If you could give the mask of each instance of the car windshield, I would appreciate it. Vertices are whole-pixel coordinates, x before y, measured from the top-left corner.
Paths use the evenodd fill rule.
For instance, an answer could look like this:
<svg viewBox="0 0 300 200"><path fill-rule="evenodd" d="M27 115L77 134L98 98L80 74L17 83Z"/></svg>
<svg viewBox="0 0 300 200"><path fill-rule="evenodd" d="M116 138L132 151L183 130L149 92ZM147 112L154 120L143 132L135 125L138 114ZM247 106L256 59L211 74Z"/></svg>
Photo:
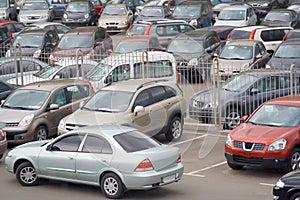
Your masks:
<svg viewBox="0 0 300 200"><path fill-rule="evenodd" d="M65 34L61 39L58 45L58 48L64 49L81 48L92 48L93 40L91 39L93 39L91 34L81 34L77 35L71 34Z"/></svg>
<svg viewBox="0 0 300 200"><path fill-rule="evenodd" d="M144 7L146 8L143 8L139 15L145 17L161 17L165 16L163 14L163 10L158 8L150 8Z"/></svg>
<svg viewBox="0 0 300 200"><path fill-rule="evenodd" d="M294 58L299 59L300 57L300 45L298 44L284 44L283 42L283 44L279 46L274 55L274 57L279 58Z"/></svg>
<svg viewBox="0 0 300 200"><path fill-rule="evenodd" d="M87 75L86 76L87 79L93 81L99 81L108 74L113 67L114 66L107 65L100 63L99 64L89 71Z"/></svg>
<svg viewBox="0 0 300 200"><path fill-rule="evenodd" d="M102 14L103 16L108 15L120 15L120 16L128 14L126 13L126 9L123 7L105 7Z"/></svg>
<svg viewBox="0 0 300 200"><path fill-rule="evenodd" d="M34 74L33 75L39 78L44 78L44 79L48 78L55 72L60 68L62 67L58 65L50 65L48 66L43 68L39 71Z"/></svg>
<svg viewBox="0 0 300 200"><path fill-rule="evenodd" d="M47 4L44 2L25 2L23 6L22 5L22 10L47 10L48 8Z"/></svg>
<svg viewBox="0 0 300 200"><path fill-rule="evenodd" d="M222 10L219 14L218 19L221 20L244 20L245 18L245 10Z"/></svg>
<svg viewBox="0 0 300 200"><path fill-rule="evenodd" d="M138 131L130 131L132 132L128 132L120 134L113 136L113 137L127 153L135 152L140 151L146 150L152 148L160 146L161 144L155 140L146 135L141 133Z"/></svg>
<svg viewBox="0 0 300 200"><path fill-rule="evenodd" d="M0 2L0 8L7 8L8 6L7 2L8 1L4 0Z"/></svg>
<svg viewBox="0 0 300 200"><path fill-rule="evenodd" d="M168 47L167 46L167 51L173 53L199 53L199 56L203 54L204 53L203 42L204 41L198 41L191 39L178 39L180 38L172 40Z"/></svg>
<svg viewBox="0 0 300 200"><path fill-rule="evenodd" d="M89 12L88 5L88 3L74 2L73 3L69 3L66 9L66 12L83 13L85 13Z"/></svg>
<svg viewBox="0 0 300 200"><path fill-rule="evenodd" d="M300 113L300 107L294 106L285 105L269 104L264 104L260 109L256 111L252 117L246 122L258 125L269 126L290 127L294 127L298 126L300 122L300 117L299 119Z"/></svg>
<svg viewBox="0 0 300 200"><path fill-rule="evenodd" d="M250 37L251 31L238 30L234 30L233 28L233 30L230 34L230 39L249 39Z"/></svg>
<svg viewBox="0 0 300 200"><path fill-rule="evenodd" d="M150 0L152 1L148 1L148 2L143 5L145 6L155 6L159 4L160 0Z"/></svg>
<svg viewBox="0 0 300 200"><path fill-rule="evenodd" d="M236 92L244 91L245 90L255 83L255 82L259 80L259 78L255 76L251 75L243 74L239 74L241 75L235 76L232 78L227 80L222 87L224 90Z"/></svg>
<svg viewBox="0 0 300 200"><path fill-rule="evenodd" d="M50 93L51 92L45 91L35 90L19 89L21 90L17 90L12 94L10 95L1 107L4 108L14 109L27 110L36 110L40 109L45 102Z"/></svg>
<svg viewBox="0 0 300 200"><path fill-rule="evenodd" d="M275 12L270 12L265 16L264 21L272 21L277 22L275 21L285 22L289 22L290 20L290 15L288 13L284 13L280 12L281 13Z"/></svg>
<svg viewBox="0 0 300 200"><path fill-rule="evenodd" d="M285 39L286 40L292 39L296 39L300 38L300 31L290 31L287 35Z"/></svg>
<svg viewBox="0 0 300 200"><path fill-rule="evenodd" d="M253 55L253 47L251 46L232 45L225 45L225 46L220 54L219 58L222 59L239 60L248 60L252 59Z"/></svg>
<svg viewBox="0 0 300 200"><path fill-rule="evenodd" d="M129 28L129 30L127 34L130 35L144 35L145 32L147 27L148 26L136 24L132 24L131 28Z"/></svg>
<svg viewBox="0 0 300 200"><path fill-rule="evenodd" d="M175 17L196 17L200 16L200 13L201 7L197 6L177 6L173 12L172 16Z"/></svg>
<svg viewBox="0 0 300 200"><path fill-rule="evenodd" d="M91 111L108 112L124 112L128 107L130 102L133 95L133 93L131 92L117 91L101 90L95 94L84 106L82 109L91 110Z"/></svg>
<svg viewBox="0 0 300 200"><path fill-rule="evenodd" d="M27 47L29 48L31 47L36 48L40 48L43 44L44 37L43 35L31 34L19 34L21 35L17 35L14 40L13 45L17 45L18 43L21 47L25 48Z"/></svg>
<svg viewBox="0 0 300 200"><path fill-rule="evenodd" d="M124 41L119 43L114 52L117 53L127 53L131 52L147 50L148 49L148 45L147 41Z"/></svg>

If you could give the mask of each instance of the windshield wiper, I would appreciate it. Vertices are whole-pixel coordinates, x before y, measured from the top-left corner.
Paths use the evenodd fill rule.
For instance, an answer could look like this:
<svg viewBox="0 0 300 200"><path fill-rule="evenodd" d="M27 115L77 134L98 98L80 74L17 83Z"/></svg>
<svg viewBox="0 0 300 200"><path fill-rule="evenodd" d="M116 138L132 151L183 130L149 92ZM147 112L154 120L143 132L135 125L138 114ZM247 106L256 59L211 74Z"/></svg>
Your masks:
<svg viewBox="0 0 300 200"><path fill-rule="evenodd" d="M95 109L95 111L106 112L112 113L112 110L107 109L103 108L97 108L99 109Z"/></svg>

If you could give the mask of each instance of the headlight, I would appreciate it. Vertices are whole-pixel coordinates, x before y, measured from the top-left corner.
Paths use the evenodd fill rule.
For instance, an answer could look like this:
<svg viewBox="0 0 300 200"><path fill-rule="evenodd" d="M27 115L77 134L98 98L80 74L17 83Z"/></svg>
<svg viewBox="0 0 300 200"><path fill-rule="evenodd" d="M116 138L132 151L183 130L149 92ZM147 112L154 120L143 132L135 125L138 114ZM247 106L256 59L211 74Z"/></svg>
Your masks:
<svg viewBox="0 0 300 200"><path fill-rule="evenodd" d="M264 3L263 5L262 3L262 7L268 7L270 5L268 3Z"/></svg>
<svg viewBox="0 0 300 200"><path fill-rule="evenodd" d="M87 14L83 16L85 17L83 18L88 19L89 18L89 14Z"/></svg>
<svg viewBox="0 0 300 200"><path fill-rule="evenodd" d="M230 134L228 134L227 137L226 141L226 145L230 146L231 148L232 144L232 140L230 136Z"/></svg>
<svg viewBox="0 0 300 200"><path fill-rule="evenodd" d="M268 147L268 151L281 150L283 150L285 148L286 144L286 140L284 139L280 139L274 142Z"/></svg>
<svg viewBox="0 0 300 200"><path fill-rule="evenodd" d="M191 20L189 24L195 26L197 26L197 21L198 20L194 19L192 20Z"/></svg>
<svg viewBox="0 0 300 200"><path fill-rule="evenodd" d="M62 120L60 120L58 127L58 129L64 130L65 128L65 122L62 118Z"/></svg>
<svg viewBox="0 0 300 200"><path fill-rule="evenodd" d="M13 152L9 151L6 156L7 157L12 157L12 153Z"/></svg>
<svg viewBox="0 0 300 200"><path fill-rule="evenodd" d="M275 187L282 188L284 187L285 183L279 179L276 183L275 186Z"/></svg>
<svg viewBox="0 0 300 200"><path fill-rule="evenodd" d="M206 104L202 107L205 108L214 108L215 106L215 104L211 102Z"/></svg>
<svg viewBox="0 0 300 200"><path fill-rule="evenodd" d="M34 117L34 114L31 114L26 116L20 121L18 126L21 127L25 127L29 125L32 121Z"/></svg>
<svg viewBox="0 0 300 200"><path fill-rule="evenodd" d="M191 59L188 63L188 66L198 66L198 59L196 58Z"/></svg>
<svg viewBox="0 0 300 200"><path fill-rule="evenodd" d="M39 58L41 53L41 50L38 50L34 52L33 57L35 58Z"/></svg>
<svg viewBox="0 0 300 200"><path fill-rule="evenodd" d="M11 57L11 52L12 51L8 50L5 55L5 57Z"/></svg>
<svg viewBox="0 0 300 200"><path fill-rule="evenodd" d="M125 25L129 23L127 21L123 21L122 24Z"/></svg>
<svg viewBox="0 0 300 200"><path fill-rule="evenodd" d="M63 18L67 19L68 17L68 15L67 14L63 14Z"/></svg>

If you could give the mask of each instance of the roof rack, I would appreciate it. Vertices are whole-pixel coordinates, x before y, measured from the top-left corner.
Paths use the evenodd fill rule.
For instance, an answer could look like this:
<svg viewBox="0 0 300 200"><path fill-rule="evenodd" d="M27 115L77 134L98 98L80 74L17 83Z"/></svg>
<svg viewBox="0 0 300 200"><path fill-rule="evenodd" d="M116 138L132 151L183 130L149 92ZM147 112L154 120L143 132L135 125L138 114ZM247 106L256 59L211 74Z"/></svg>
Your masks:
<svg viewBox="0 0 300 200"><path fill-rule="evenodd" d="M162 82L166 82L169 80L165 79L159 79L155 80L149 81L140 85L136 88L136 91L145 86L148 85L155 83Z"/></svg>

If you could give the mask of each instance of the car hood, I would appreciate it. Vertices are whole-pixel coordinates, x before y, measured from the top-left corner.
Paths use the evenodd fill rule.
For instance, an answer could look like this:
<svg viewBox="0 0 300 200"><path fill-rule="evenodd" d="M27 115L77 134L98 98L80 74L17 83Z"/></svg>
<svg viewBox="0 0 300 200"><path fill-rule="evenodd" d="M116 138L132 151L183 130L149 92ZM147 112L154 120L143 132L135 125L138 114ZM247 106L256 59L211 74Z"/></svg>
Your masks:
<svg viewBox="0 0 300 200"><path fill-rule="evenodd" d="M218 61L219 65L219 69L221 70L228 71L241 71L245 70L245 66L243 66L249 64L253 61L251 59L249 60L237 60L221 59L219 57Z"/></svg>
<svg viewBox="0 0 300 200"><path fill-rule="evenodd" d="M245 20L229 20L231 21L227 20L216 20L215 24L213 25L216 26L227 26L225 25L232 26L245 26L246 24L245 25Z"/></svg>
<svg viewBox="0 0 300 200"><path fill-rule="evenodd" d="M255 125L246 123L242 123L242 124L233 130L230 133L232 140L247 142L256 143L263 143L268 145L277 140L283 138L285 134L286 134L291 130L295 128L287 127L275 127L269 126Z"/></svg>
<svg viewBox="0 0 300 200"><path fill-rule="evenodd" d="M78 51L78 48L66 49L57 48L52 54L54 57L75 57L77 55L79 56L81 52ZM92 48L81 48L79 49L83 52L81 53L85 55L91 52L92 50Z"/></svg>
<svg viewBox="0 0 300 200"><path fill-rule="evenodd" d="M37 147L41 147L45 144L49 143L49 142L53 140L47 139L49 140L35 141L26 143L18 146L13 149L17 149L30 148Z"/></svg>
<svg viewBox="0 0 300 200"><path fill-rule="evenodd" d="M99 21L104 22L112 22L110 21L117 22L122 22L128 19L128 17L126 16L101 16L99 19Z"/></svg>
<svg viewBox="0 0 300 200"><path fill-rule="evenodd" d="M299 186L300 184L300 171L294 171L290 172L284 175L280 178L282 182L283 181L285 184L286 185L295 186Z"/></svg>
<svg viewBox="0 0 300 200"><path fill-rule="evenodd" d="M260 0L262 1L250 1L246 2L253 6L255 6L262 5L266 3L268 4L271 2L264 0Z"/></svg>
<svg viewBox="0 0 300 200"><path fill-rule="evenodd" d="M79 19L85 19L84 16L85 15L89 13L79 13L65 12L67 14L68 18L76 20Z"/></svg>
<svg viewBox="0 0 300 200"><path fill-rule="evenodd" d="M194 58L200 57L200 56L204 54L194 53L181 53L169 52L172 53L176 61L178 62L182 61L180 62L187 62Z"/></svg>
<svg viewBox="0 0 300 200"><path fill-rule="evenodd" d="M21 10L19 14L22 15L31 15L29 16L36 15L44 15L48 14L48 10Z"/></svg>
<svg viewBox="0 0 300 200"><path fill-rule="evenodd" d="M23 76L23 85L27 85L27 84L36 82L48 80L46 79L40 78L33 75L34 74L31 74ZM7 80L8 83L15 85L16 83L16 78L11 79ZM21 77L18 77L18 85L21 85Z"/></svg>
<svg viewBox="0 0 300 200"><path fill-rule="evenodd" d="M192 99L197 100L201 102L208 103L214 102L214 99L218 99L217 92L215 92L213 88L208 88L210 89L202 90L194 95L192 98ZM228 100L234 98L236 98L238 93L233 91L228 91L222 88L220 88L220 98L222 102L224 99ZM214 96L214 92L215 94L217 96Z"/></svg>
<svg viewBox="0 0 300 200"><path fill-rule="evenodd" d="M288 69L288 71L293 63L294 65L299 67L300 65L300 59L298 58L278 58L273 56L269 61L267 64L267 68L274 69Z"/></svg>
<svg viewBox="0 0 300 200"><path fill-rule="evenodd" d="M32 114L34 114L38 111L36 110L28 110L14 109L0 108L0 116L3 116L1 117L0 118L0 123L18 123L26 116Z"/></svg>
<svg viewBox="0 0 300 200"><path fill-rule="evenodd" d="M22 56L32 56L36 51L40 49L41 48L34 47L26 48L28 47L24 48L26 47L21 47L21 50L17 49L16 52L17 56L18 55L22 54ZM14 54L14 51L11 52Z"/></svg>
<svg viewBox="0 0 300 200"><path fill-rule="evenodd" d="M171 19L180 20L184 20L188 22L188 24L191 20L196 19L200 16L188 17L176 17L172 16L172 17L169 18Z"/></svg>

